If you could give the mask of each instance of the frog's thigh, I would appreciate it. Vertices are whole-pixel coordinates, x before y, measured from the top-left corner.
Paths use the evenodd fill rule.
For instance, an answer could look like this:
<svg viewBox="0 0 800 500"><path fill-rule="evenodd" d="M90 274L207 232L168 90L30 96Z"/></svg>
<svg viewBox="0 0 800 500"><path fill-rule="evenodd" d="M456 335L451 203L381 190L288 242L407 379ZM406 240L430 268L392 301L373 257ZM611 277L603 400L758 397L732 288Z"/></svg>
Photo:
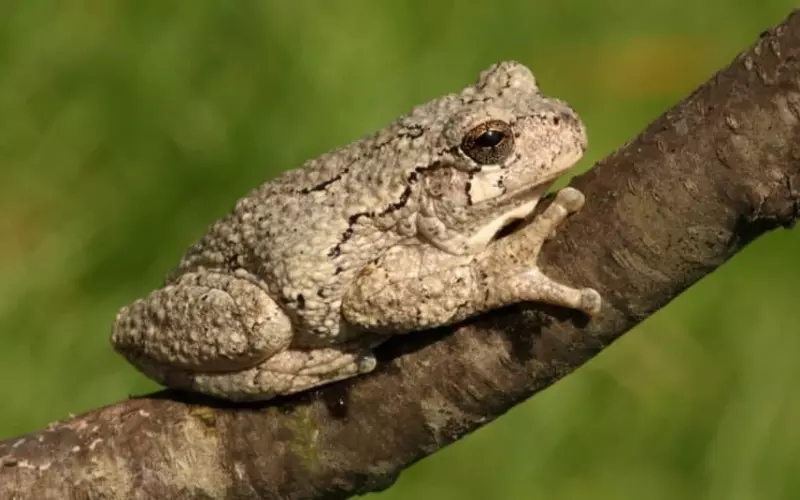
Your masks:
<svg viewBox="0 0 800 500"><path fill-rule="evenodd" d="M279 396L298 392L372 371L376 365L376 360L370 351L358 346L346 347L330 347L307 350L286 350L251 368L239 372L219 373L199 373L173 368L167 369L157 366L145 366L143 370L146 374L168 386L197 392L233 401L263 401Z"/></svg>
<svg viewBox="0 0 800 500"><path fill-rule="evenodd" d="M286 348L292 340L292 329L289 319L268 294L252 282L232 275L204 272L186 274L175 283L155 291L148 296L121 310L117 317L112 333L112 342L116 350L137 366L143 361L202 372L228 371L249 368Z"/></svg>

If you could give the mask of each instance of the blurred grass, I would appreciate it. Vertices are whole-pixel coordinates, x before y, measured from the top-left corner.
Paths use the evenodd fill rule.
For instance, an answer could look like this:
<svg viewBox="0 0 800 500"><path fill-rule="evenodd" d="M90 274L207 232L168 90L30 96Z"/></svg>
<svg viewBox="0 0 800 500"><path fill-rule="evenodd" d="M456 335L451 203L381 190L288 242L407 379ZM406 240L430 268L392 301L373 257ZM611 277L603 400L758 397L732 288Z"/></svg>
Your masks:
<svg viewBox="0 0 800 500"><path fill-rule="evenodd" d="M0 402L0 437L30 431L52 420L155 388L113 353L107 343L108 327L118 307L159 284L182 250L249 188L307 158L380 127L411 106L471 82L479 70L498 59L515 58L533 67L546 91L570 100L588 124L592 144L584 169L638 132L643 126L698 85L789 12L792 1L654 0L632 4L623 0L509 1L476 3L349 0L345 2L244 2L123 0L57 2L0 0ZM796 305L800 268L793 265L800 249L798 233L786 231L765 237L574 374L491 425L405 472L397 485L378 498L719 499L800 499L800 398L797 394L800 310Z"/></svg>

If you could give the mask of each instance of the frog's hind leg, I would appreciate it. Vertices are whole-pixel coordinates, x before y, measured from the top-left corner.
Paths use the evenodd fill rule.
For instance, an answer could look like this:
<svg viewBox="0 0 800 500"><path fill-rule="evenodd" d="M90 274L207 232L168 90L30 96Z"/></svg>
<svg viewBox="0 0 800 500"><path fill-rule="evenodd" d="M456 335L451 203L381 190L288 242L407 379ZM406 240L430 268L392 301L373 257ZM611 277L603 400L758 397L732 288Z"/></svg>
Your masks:
<svg viewBox="0 0 800 500"><path fill-rule="evenodd" d="M258 365L242 371L225 373L198 373L181 370L166 371L157 366L141 366L144 372L155 379L160 380L166 385L239 402L268 400L278 396L291 394L370 372L376 367L376 360L372 353L362 346L353 348L341 347L330 347L307 350L290 349L276 354Z"/></svg>
<svg viewBox="0 0 800 500"><path fill-rule="evenodd" d="M124 308L119 312L112 330L111 340L115 349L140 369L157 365L181 369L190 372L215 372L241 370L254 366L278 352L287 348L292 339L292 327L289 319L274 300L254 281L245 276L206 272L187 273L177 281L160 289Z"/></svg>

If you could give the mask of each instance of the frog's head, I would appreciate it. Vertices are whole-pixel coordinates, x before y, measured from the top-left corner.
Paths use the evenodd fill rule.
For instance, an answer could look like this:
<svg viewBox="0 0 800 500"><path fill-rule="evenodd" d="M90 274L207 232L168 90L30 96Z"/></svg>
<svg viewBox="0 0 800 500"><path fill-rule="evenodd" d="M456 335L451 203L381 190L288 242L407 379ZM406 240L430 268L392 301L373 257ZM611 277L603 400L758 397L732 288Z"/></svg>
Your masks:
<svg viewBox="0 0 800 500"><path fill-rule="evenodd" d="M447 116L447 120L442 120L437 147L436 160L424 177L424 215L435 217L451 229L463 234L475 232L489 221L513 212L514 218L527 215L554 181L580 159L587 146L587 131L578 116L566 102L542 94L532 73L524 66L515 62L502 62L482 72L475 84L436 103L438 116Z"/></svg>

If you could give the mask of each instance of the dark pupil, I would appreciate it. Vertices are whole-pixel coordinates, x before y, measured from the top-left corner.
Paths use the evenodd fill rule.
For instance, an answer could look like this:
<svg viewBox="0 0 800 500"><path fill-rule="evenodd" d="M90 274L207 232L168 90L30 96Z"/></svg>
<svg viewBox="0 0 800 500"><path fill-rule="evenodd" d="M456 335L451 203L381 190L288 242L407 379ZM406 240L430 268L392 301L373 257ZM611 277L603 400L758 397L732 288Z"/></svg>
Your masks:
<svg viewBox="0 0 800 500"><path fill-rule="evenodd" d="M496 130L490 130L485 132L478 136L475 142L476 145L483 148L492 148L496 146L504 139L505 135L502 131Z"/></svg>

